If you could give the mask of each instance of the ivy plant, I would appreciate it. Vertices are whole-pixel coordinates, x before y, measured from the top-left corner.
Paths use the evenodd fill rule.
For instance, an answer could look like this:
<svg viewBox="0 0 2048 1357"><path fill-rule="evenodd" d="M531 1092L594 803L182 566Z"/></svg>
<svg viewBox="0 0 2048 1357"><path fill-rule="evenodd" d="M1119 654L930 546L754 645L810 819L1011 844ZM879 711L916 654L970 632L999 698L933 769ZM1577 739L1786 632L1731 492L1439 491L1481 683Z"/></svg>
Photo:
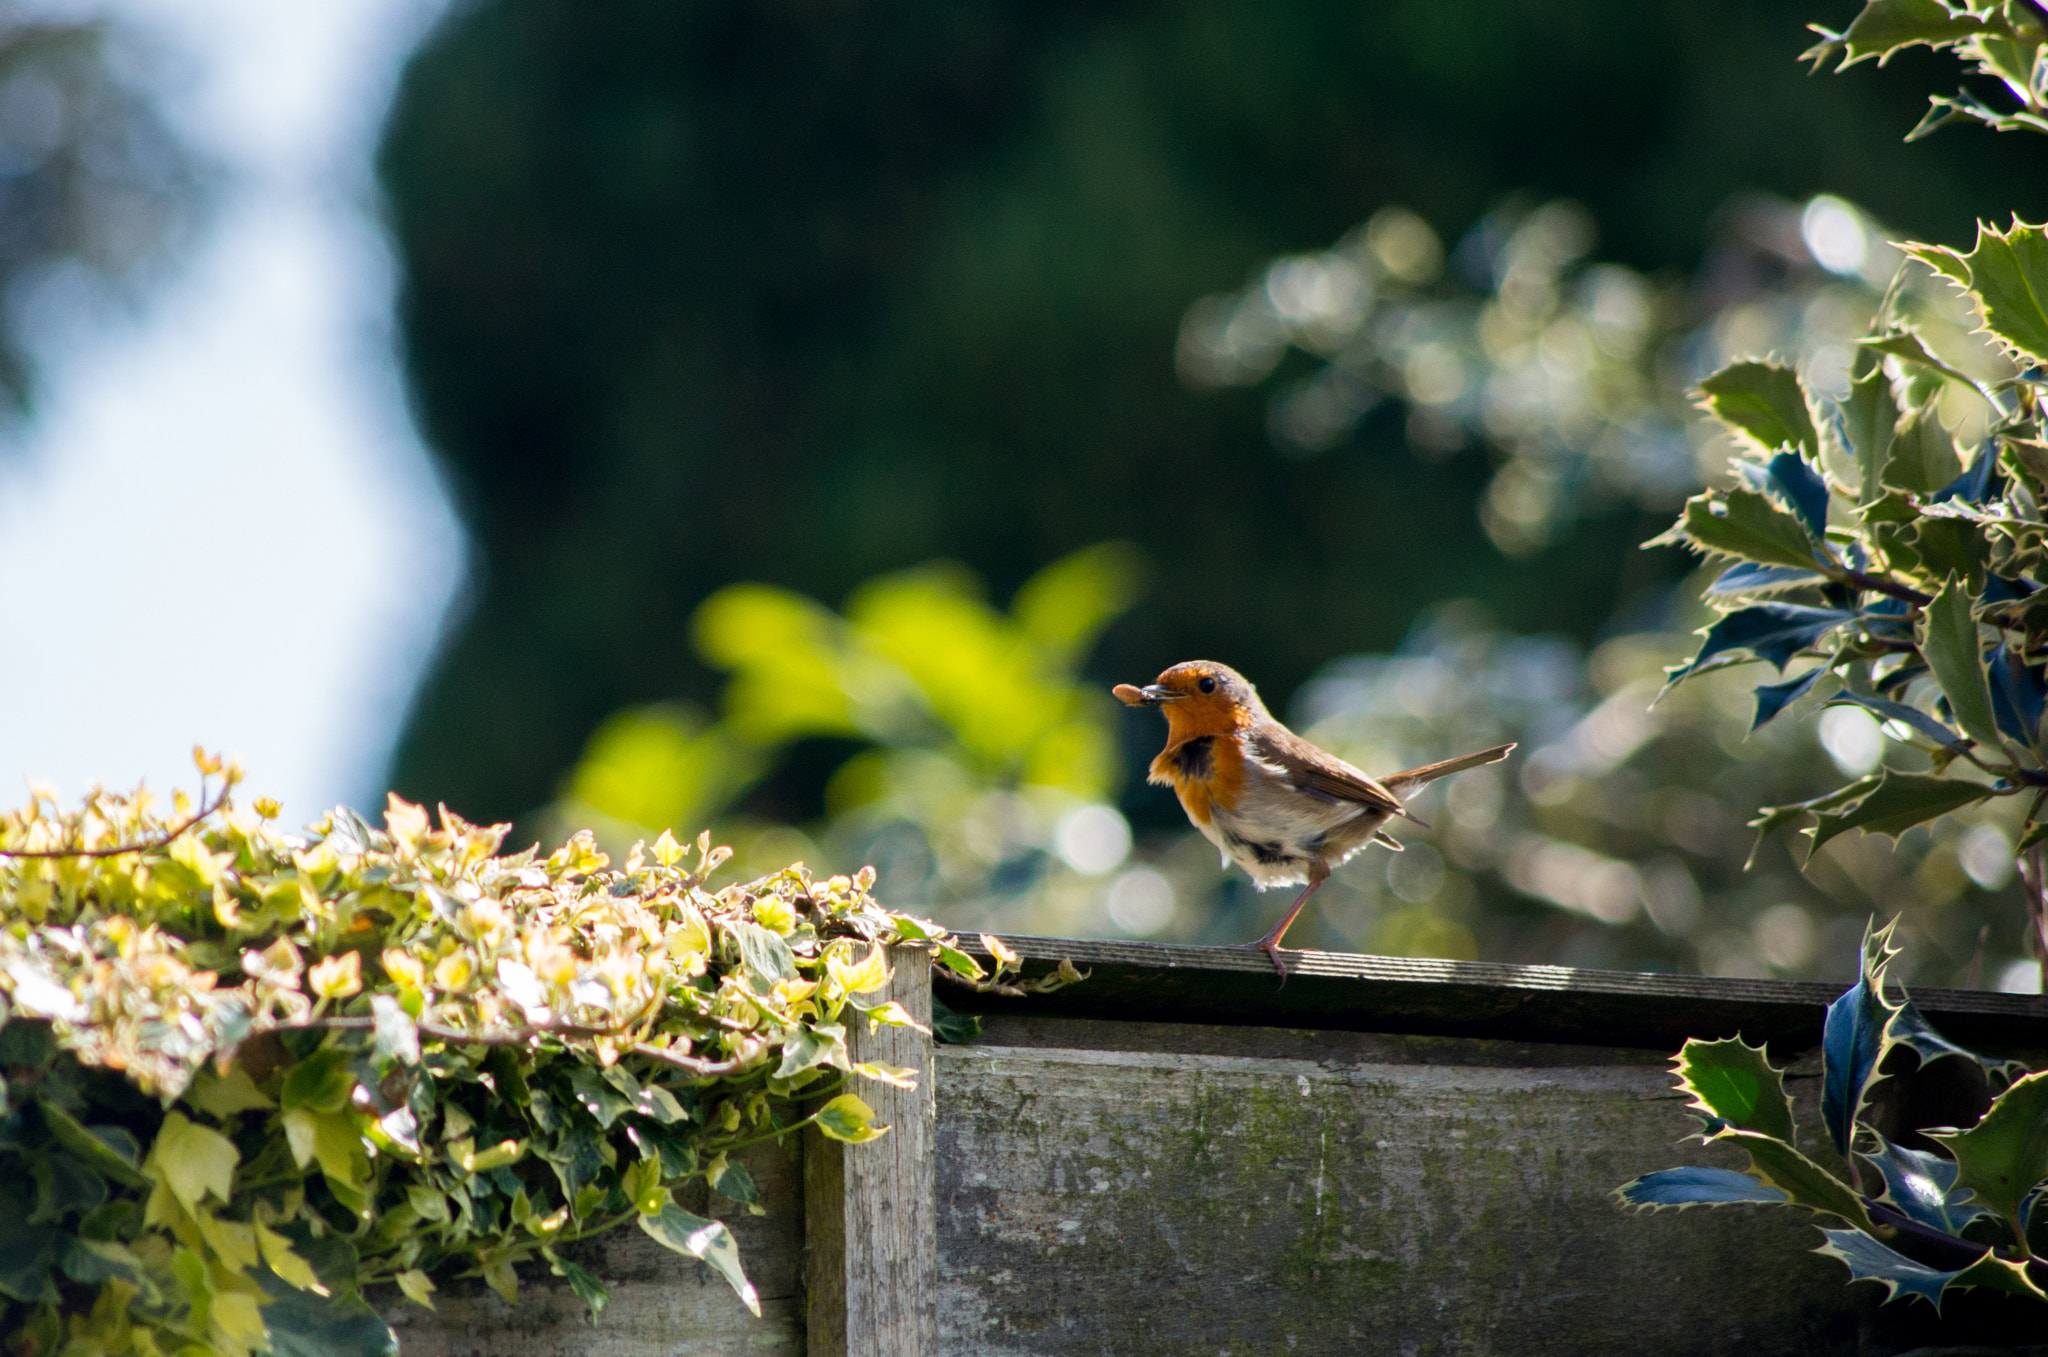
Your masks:
<svg viewBox="0 0 2048 1357"><path fill-rule="evenodd" d="M1676 1083L1703 1124L1702 1143L1743 1151L1750 1168L1683 1167L1646 1174L1617 1188L1618 1201L1638 1209L1755 1203L1799 1206L1830 1220L1819 1253L1842 1260L1854 1279L1880 1282L1891 1299L1904 1293L1939 1306L1951 1288L1983 1287L2048 1301L2048 1264L2039 1257L2048 1215L2038 1210L2048 1183L2048 1073L1974 1055L1942 1038L1904 995L1886 995L1886 971L1894 950L1890 927L1866 937L1860 979L1827 1009L1823 1034L1821 1118L1841 1174L1800 1148L1783 1072L1742 1039L1688 1040L1674 1060ZM1957 1089L1971 1115L1969 1125L1925 1125L1928 1085L1944 1089L1941 1116L1955 1111Z"/></svg>
<svg viewBox="0 0 2048 1357"><path fill-rule="evenodd" d="M683 1209L676 1190L699 1180L739 1208L759 1210L759 1192L736 1151L805 1128L854 1144L884 1133L857 1089L866 1082L914 1087L917 1071L852 1060L848 1038L858 1026L915 1024L886 994L888 945L920 948L968 984L1005 983L1015 958L992 939L993 978L936 926L875 903L870 872L815 880L801 865L717 890L708 882L727 854L702 836L691 851L667 833L615 863L581 832L551 854L500 852L504 832L391 798L381 827L339 808L302 833L280 831L274 802L235 803L236 770L201 755L211 797L94 794L69 813L43 795L0 817L0 1332L10 1354L393 1353L396 1340L367 1298L381 1285L430 1308L438 1281L472 1275L514 1301L522 1263L546 1268L598 1313L607 1291L563 1246L627 1224L715 1269L750 1309L760 1310L727 1225Z"/></svg>
<svg viewBox="0 0 2048 1357"><path fill-rule="evenodd" d="M1967 295L2002 371L1989 381L1930 346L1895 283L1857 349L1846 390L1825 398L1795 371L1768 361L1737 362L1701 383L1698 399L1740 446L1728 483L1689 500L1678 522L1652 544L1682 544L1727 564L1706 593L1722 614L1673 683L1729 663L1767 661L1780 677L1755 688L1757 726L1811 692L1827 704L1861 706L1925 756L1922 767L1887 767L1807 802L1767 808L1755 823L1761 836L1796 822L1810 825L1810 850L1853 828L1894 835L1948 812L2003 797L2020 803L2020 866L2029 891L2036 954L2048 954L2048 885L2041 847L2048 838L2048 752L2041 721L2048 704L2048 515L2048 230L2013 219L2005 228L1981 223L1971 249L1905 242L1898 249ZM2048 130L2048 9L2035 0L1971 7L1942 0L1871 0L1844 33L1827 32L1808 56L1849 65L1918 44L1953 51L2004 92L1998 108L1971 91L1938 99L1915 135L1960 118L2006 129Z"/></svg>

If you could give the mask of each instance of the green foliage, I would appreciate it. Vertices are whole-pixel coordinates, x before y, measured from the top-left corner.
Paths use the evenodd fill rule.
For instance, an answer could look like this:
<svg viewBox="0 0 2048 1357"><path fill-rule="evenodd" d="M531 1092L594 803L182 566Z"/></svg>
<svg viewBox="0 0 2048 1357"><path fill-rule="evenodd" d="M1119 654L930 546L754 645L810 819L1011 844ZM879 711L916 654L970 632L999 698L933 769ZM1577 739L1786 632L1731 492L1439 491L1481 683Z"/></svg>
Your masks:
<svg viewBox="0 0 2048 1357"><path fill-rule="evenodd" d="M1109 633L1092 672L1110 681L1204 654L1252 671L1274 708L1335 654L1391 651L1426 606L1480 597L1519 630L1593 639L1634 595L1676 576L1675 558L1631 558L1637 505L1660 517L1698 480L1682 426L1659 417L1655 457L1609 457L1629 388L1578 387L1579 354L1636 381L1609 353L1648 301L1651 355L1698 376L1692 317L1725 317L1726 344L1834 314L1841 300L1753 194L1804 200L1821 184L1918 238L1948 240L1993 208L2048 211L2048 180L2010 139L1970 138L1933 163L1896 141L1922 111L1907 60L1868 80L1812 81L1790 59L1804 43L1782 0L1581 0L1565 11L1520 0L1177 0L1089 4L946 0L823 9L749 1L489 0L450 11L405 70L380 164L404 278L398 314L416 409L455 482L480 567L475 592L410 711L393 781L402 795L507 820L549 803L597 727L618 710L674 698L713 712L724 677L699 662L682 620L724 585L762 580L840 608L858 582L926 560L960 560L1003 597L1048 561L1097 541L1130 540L1158 570L1144 612ZM1311 456L1280 407L1325 364L1314 351L1287 353L1263 390L1190 390L1170 359L1191 303L1313 273L1281 268L1397 203L1428 224L1444 259L1438 286L1407 285L1412 355L1447 337L1468 389L1410 423L1403 355L1392 352L1376 408ZM1499 249L1531 213L1497 209L1512 195L1577 201L1598 225L1599 253L1561 270L1561 324L1519 355L1488 419L1466 315L1510 272ZM1490 429L1532 402L1523 458L1492 496L1506 459ZM828 766L785 773L808 819ZM1448 389L1441 346L1413 370L1433 396ZM1536 569L1491 548L1549 540ZM1519 301L1545 261L1525 253L1512 271ZM1292 302L1339 295L1297 285Z"/></svg>
<svg viewBox="0 0 2048 1357"><path fill-rule="evenodd" d="M609 825L620 838L720 816L731 819L742 844L752 838L743 798L754 776L774 768L796 742L824 737L857 743L832 772L826 791L827 821L814 829L828 860L877 862L889 898L961 917L995 913L1005 898L1074 892L1080 878L1057 854L1059 827L1085 811L1129 839L1109 801L1121 776L1113 701L1077 671L1104 627L1134 601L1141 575L1133 553L1120 543L1070 553L1024 582L1004 612L989 605L970 576L957 567L934 565L878 577L856 590L841 614L789 590L738 584L715 593L696 613L692 627L703 659L730 674L718 720L706 723L668 707L628 710L603 725L568 781L558 819ZM772 851L813 853L785 832L762 840Z"/></svg>
<svg viewBox="0 0 2048 1357"><path fill-rule="evenodd" d="M1978 352L1940 355L1893 285L1860 344L1849 390L1838 402L1818 396L1792 372L1761 363L1738 363L1700 385L1701 402L1747 449L1730 467L1735 484L1697 496L1664 538L1732 563L1710 592L1726 613L1674 681L1746 655L1784 669L1799 655L1819 660L1795 678L1758 688L1760 723L1803 693L1869 710L1921 755L1922 769L1890 767L1819 798L1765 809L1756 824L1763 835L1811 816L1813 849L1852 828L1892 835L1994 797L2022 801L2021 848L2048 834L2048 750L2041 724L2048 693L2048 620L2040 578L2048 569L2048 460L2041 457L2048 417L2048 229L2014 220L2006 231L1981 223L1972 251L1915 243L1898 247L1962 293L1981 322ZM1922 131L1966 115L2002 129L2047 130L2039 72L2048 69L2048 11L2019 2L1976 10L1936 0L1870 0L1853 24L1809 53L1816 63L1839 52L1844 66L1920 43L1953 51L2004 83L2021 109L1997 115L1969 95L1939 100ZM2048 881L2035 854L2030 893L2037 950L2048 943Z"/></svg>
<svg viewBox="0 0 2048 1357"><path fill-rule="evenodd" d="M873 872L816 880L799 865L719 890L707 881L729 854L700 836L692 853L666 833L615 862L581 832L552 854L499 852L504 832L391 799L381 829L342 809L300 834L274 827L275 805L231 801L236 771L201 758L222 787L210 802L97 793L69 814L40 797L0 818L0 1329L13 1354L389 1354L396 1343L368 1300L384 1284L430 1308L437 1279L473 1275L515 1300L522 1264L546 1265L597 1312L606 1288L559 1249L628 1222L715 1270L759 1313L728 1227L682 1209L674 1193L697 1179L745 1210L759 1195L733 1151L807 1127L855 1144L885 1132L850 1086L865 1080L912 1087L919 1072L852 1062L846 1041L855 1024L911 1023L901 1005L885 1001L885 945L909 941L980 982L984 973L935 926L880 908L869 894Z"/></svg>
<svg viewBox="0 0 2048 1357"><path fill-rule="evenodd" d="M1822 39L1804 55L1817 68L1839 55L1837 71L1874 57L1881 66L1902 50L1917 45L1953 52L1973 68L1971 73L1994 80L2014 107L1997 109L1966 88L1953 97L1932 96L1930 112L1907 139L1921 137L1950 122L1974 122L1999 130L2048 131L2048 86L2040 77L2040 59L2048 34L2048 13L2031 0L1998 0L1976 7L1948 0L1868 0L1853 22L1840 33L1812 24Z"/></svg>
<svg viewBox="0 0 2048 1357"><path fill-rule="evenodd" d="M1949 1288L1987 1287L2048 1302L2048 1267L2035 1259L2033 1207L2048 1182L2048 1072L2017 1075L2008 1062L1983 1060L1934 1036L1908 999L1886 997L1890 926L1865 942L1860 980L1828 1009L1822 1050L1823 1118L1842 1162L1852 1166L1846 1178L1799 1150L1782 1073L1740 1040L1688 1041L1674 1061L1680 1089L1703 1121L1702 1143L1746 1151L1748 1172L1688 1167L1651 1173L1620 1186L1614 1195L1625 1207L1656 1208L1748 1202L1795 1205L1842 1222L1824 1229L1820 1253L1845 1262L1854 1280L1878 1280L1890 1299L1904 1292L1940 1306ZM1972 1125L1958 1129L1933 1129L1916 1103L1914 1077L1939 1061L1980 1068L1985 1094ZM1871 1090L1887 1080L1897 1087L1883 1118L1872 1109ZM1916 1135L1937 1148L1923 1152L1904 1143ZM1938 1115L1954 1115L1951 1101Z"/></svg>

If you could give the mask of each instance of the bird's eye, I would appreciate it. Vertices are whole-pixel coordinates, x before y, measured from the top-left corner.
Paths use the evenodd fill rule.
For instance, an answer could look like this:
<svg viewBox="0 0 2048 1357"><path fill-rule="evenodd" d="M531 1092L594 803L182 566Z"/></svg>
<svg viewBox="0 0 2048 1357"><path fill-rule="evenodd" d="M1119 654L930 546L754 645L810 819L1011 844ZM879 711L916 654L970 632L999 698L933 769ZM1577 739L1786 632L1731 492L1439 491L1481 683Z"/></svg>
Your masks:
<svg viewBox="0 0 2048 1357"><path fill-rule="evenodd" d="M1215 692L1218 683L1214 677L1205 676L1198 680L1197 686L1202 693L1207 694Z"/></svg>

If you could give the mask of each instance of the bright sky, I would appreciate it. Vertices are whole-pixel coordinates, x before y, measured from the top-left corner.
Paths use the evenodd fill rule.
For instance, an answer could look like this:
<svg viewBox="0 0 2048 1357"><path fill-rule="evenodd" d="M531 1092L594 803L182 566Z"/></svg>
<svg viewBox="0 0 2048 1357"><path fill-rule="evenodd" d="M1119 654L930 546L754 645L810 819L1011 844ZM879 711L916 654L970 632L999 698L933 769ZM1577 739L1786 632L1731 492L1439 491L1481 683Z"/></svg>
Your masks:
<svg viewBox="0 0 2048 1357"><path fill-rule="evenodd" d="M138 319L50 337L48 381L22 445L0 454L0 579L10 624L0 666L0 805L19 802L22 778L48 779L73 798L90 782L192 786L194 742L238 756L250 775L244 790L283 799L288 822L305 821L333 802L374 803L396 730L464 576L464 540L408 414L391 338L394 263L376 221L369 158L401 62L441 8L436 0L42 0L37 13L110 13L140 23L170 51L181 74L168 112L185 139L231 172L203 241Z"/></svg>

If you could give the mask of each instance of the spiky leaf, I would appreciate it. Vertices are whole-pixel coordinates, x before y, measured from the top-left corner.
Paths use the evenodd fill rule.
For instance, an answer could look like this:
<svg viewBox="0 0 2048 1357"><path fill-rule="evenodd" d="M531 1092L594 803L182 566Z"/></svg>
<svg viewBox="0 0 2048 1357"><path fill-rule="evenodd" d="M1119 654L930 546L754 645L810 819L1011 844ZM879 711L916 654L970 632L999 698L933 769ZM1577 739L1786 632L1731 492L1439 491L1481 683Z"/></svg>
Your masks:
<svg viewBox="0 0 2048 1357"><path fill-rule="evenodd" d="M1974 1192L1981 1203L2005 1219L2014 1219L2021 1199L2048 1177L2048 1070L2025 1075L2003 1091L1976 1125L1965 1130L1926 1133L1947 1147L1959 1166L1955 1185Z"/></svg>
<svg viewBox="0 0 2048 1357"><path fill-rule="evenodd" d="M1996 751L1999 743L1977 626L1973 616L1971 597L1960 581L1950 576L1932 602L1925 607L1916 631L1922 652L1961 729L1974 740Z"/></svg>
<svg viewBox="0 0 2048 1357"><path fill-rule="evenodd" d="M1827 1242L1815 1251L1823 1256L1835 1258L1848 1265L1853 1280L1874 1280L1886 1286L1886 1301L1902 1293L1920 1298L1939 1308L1944 1291L1960 1274L1933 1268L1909 1259L1860 1229L1821 1228Z"/></svg>
<svg viewBox="0 0 2048 1357"><path fill-rule="evenodd" d="M1898 1146L1879 1136L1879 1151L1863 1156L1878 1169L1885 1185L1884 1200L1914 1221L1949 1234L1959 1234L1965 1226L1988 1211L1981 1203L1966 1199L1972 1194L1955 1186L1958 1168L1955 1162L1941 1155Z"/></svg>
<svg viewBox="0 0 2048 1357"><path fill-rule="evenodd" d="M1984 329L2009 349L2021 363L2048 363L2048 227L2025 224L2015 217L2005 232L1980 221L1975 248L1967 254L1942 246L1911 244L1903 248L1949 278L1965 284L1983 311Z"/></svg>
<svg viewBox="0 0 2048 1357"><path fill-rule="evenodd" d="M1842 809L1819 812L1812 834L1811 848L1815 850L1851 828L1894 837L1917 825L1994 796L1992 787L1958 778L1901 773L1887 767L1878 774L1876 785L1853 804Z"/></svg>
<svg viewBox="0 0 2048 1357"><path fill-rule="evenodd" d="M1783 1191L1763 1184L1751 1175L1732 1170L1703 1167L1684 1167L1654 1172L1636 1178L1616 1189L1615 1196L1622 1205L1640 1208L1658 1208L1741 1203L1783 1204L1791 1200Z"/></svg>
<svg viewBox="0 0 2048 1357"><path fill-rule="evenodd" d="M1792 1142L1795 1136L1790 1099L1783 1088L1783 1074L1768 1063L1761 1047L1750 1047L1737 1037L1714 1041L1688 1040L1673 1061L1679 1088L1693 1098L1689 1106L1720 1123Z"/></svg>
<svg viewBox="0 0 2048 1357"><path fill-rule="evenodd" d="M1699 403L1759 451L1769 454L1786 447L1798 449L1810 456L1819 455L1819 442L1811 415L1809 399L1797 374L1791 369L1767 362L1750 361L1734 363L1699 384Z"/></svg>

